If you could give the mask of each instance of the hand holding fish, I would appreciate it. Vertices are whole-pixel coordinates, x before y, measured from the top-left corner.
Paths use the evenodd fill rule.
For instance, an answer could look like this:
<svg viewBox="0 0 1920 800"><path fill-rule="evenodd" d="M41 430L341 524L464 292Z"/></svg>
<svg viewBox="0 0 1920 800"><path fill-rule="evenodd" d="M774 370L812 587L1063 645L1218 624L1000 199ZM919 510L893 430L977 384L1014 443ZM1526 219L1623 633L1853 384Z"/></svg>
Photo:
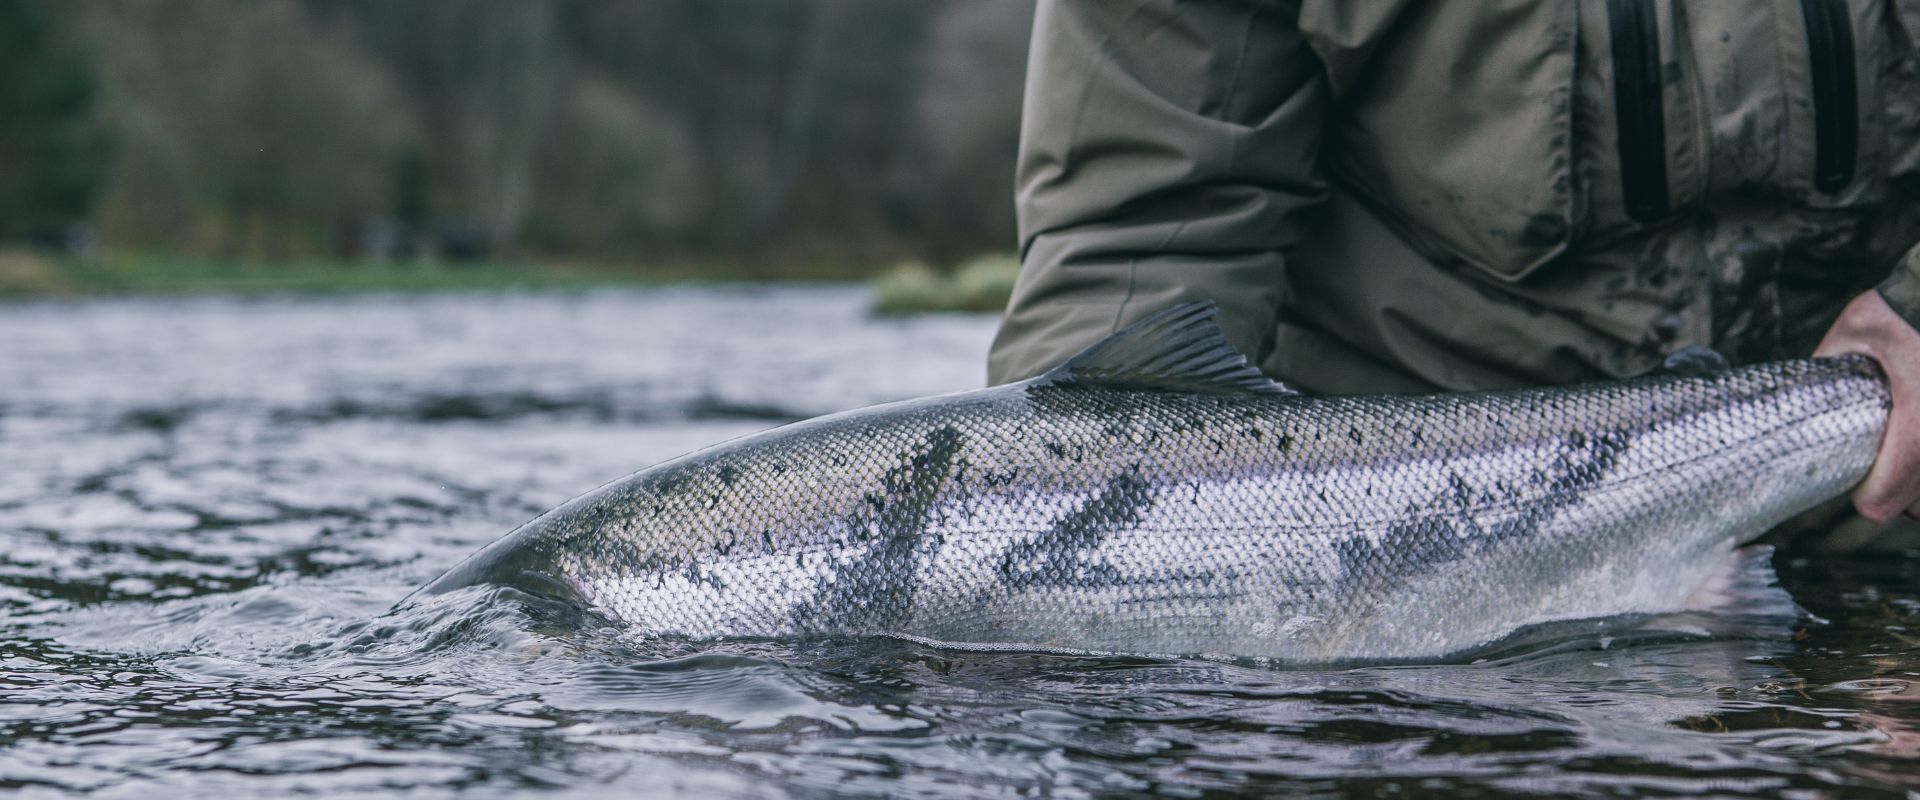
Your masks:
<svg viewBox="0 0 1920 800"><path fill-rule="evenodd" d="M1877 291L1867 291L1848 304L1816 349L1815 356L1833 356L1851 353L1867 355L1878 362L1886 374L1893 404L1888 424L1870 473L1851 495L1856 508L1865 518L1882 523L1904 512L1911 518L1920 518L1920 333L1895 313Z"/></svg>

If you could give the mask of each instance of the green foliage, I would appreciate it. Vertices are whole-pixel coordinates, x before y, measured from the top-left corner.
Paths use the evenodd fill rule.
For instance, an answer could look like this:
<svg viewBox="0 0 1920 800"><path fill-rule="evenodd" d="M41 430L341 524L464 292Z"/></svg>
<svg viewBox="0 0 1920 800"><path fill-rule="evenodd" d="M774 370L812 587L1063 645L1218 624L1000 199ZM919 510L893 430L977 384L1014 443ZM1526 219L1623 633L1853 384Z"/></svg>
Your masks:
<svg viewBox="0 0 1920 800"><path fill-rule="evenodd" d="M524 239L534 251L577 255L586 254L649 255L660 249L660 243L686 239L707 216L705 185L692 167L693 149L684 131L618 87L601 80L585 79L576 83L568 94L547 144L539 154L533 193L544 200L531 208Z"/></svg>
<svg viewBox="0 0 1920 800"><path fill-rule="evenodd" d="M102 180L105 139L92 121L96 90L95 77L85 60L59 42L46 4L40 0L0 0L0 239L52 232L87 218Z"/></svg>
<svg viewBox="0 0 1920 800"><path fill-rule="evenodd" d="M582 288L650 284L676 279L672 274L643 273L625 269L551 263L492 262L454 265L441 263L381 264L312 258L274 260L199 258L163 253L123 252L92 259L53 260L24 252L0 250L0 297L75 294L261 294Z"/></svg>
<svg viewBox="0 0 1920 800"><path fill-rule="evenodd" d="M800 277L857 271L910 258L936 262L1012 244L1011 183L1024 45L1033 0L316 0L0 0L0 96L28 71L58 89L34 89L48 108L89 109L38 125L34 162L60 169L0 171L0 190L42 172L31 200L0 199L0 227L33 215L93 221L108 248L157 249L218 258L290 258L358 252L405 253L456 243L495 258L544 257L733 265L733 277ZM0 165L26 162L10 133L25 120L0 98ZM87 58L60 60L46 30L63 31ZM106 159L87 125L110 133L114 158ZM26 53L42 53L32 71L12 67Z"/></svg>
<svg viewBox="0 0 1920 800"><path fill-rule="evenodd" d="M96 40L115 44L96 50L109 81L111 118L124 136L100 222L110 239L234 255L282 256L322 248L344 220L389 213L394 173L414 139L412 123L389 77L339 32L314 28L293 0L256 0L241 4L217 0L176 0L166 3L99 3L89 21Z"/></svg>
<svg viewBox="0 0 1920 800"><path fill-rule="evenodd" d="M997 312L1005 309L1020 268L1018 259L1009 255L990 255L972 259L950 274L942 274L923 264L912 262L900 265L873 279L874 309L877 314L897 314L927 312Z"/></svg>

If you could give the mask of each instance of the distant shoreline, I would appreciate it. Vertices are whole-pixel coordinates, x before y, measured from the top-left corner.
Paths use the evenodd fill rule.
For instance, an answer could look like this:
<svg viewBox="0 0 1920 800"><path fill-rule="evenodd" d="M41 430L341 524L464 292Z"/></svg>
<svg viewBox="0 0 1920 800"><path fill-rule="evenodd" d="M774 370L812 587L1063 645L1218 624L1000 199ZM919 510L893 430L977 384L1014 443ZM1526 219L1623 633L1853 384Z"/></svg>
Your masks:
<svg viewBox="0 0 1920 800"><path fill-rule="evenodd" d="M906 265L876 274L842 267L782 270L776 275L743 274L742 270L680 264L667 267L573 263L532 260L459 263L442 261L374 262L304 258L275 262L246 259L227 260L162 254L108 253L89 258L59 258L26 251L0 249L0 301L111 296L239 296L513 290L579 290L603 288L639 288L691 284L781 283L785 284L864 283L872 288L876 313L891 314L948 311L997 311L1003 308L1018 265L1005 258L980 258L945 276L919 265Z"/></svg>
<svg viewBox="0 0 1920 800"><path fill-rule="evenodd" d="M425 292L451 290L548 289L654 286L683 283L736 283L762 279L680 266L665 269L533 261L493 261L462 263L440 261L372 262L303 258L274 262L137 254L109 254L93 258L51 258L18 251L0 251L0 298L207 294L322 294L368 292ZM860 282L866 275L825 272L819 276L779 277L778 282Z"/></svg>

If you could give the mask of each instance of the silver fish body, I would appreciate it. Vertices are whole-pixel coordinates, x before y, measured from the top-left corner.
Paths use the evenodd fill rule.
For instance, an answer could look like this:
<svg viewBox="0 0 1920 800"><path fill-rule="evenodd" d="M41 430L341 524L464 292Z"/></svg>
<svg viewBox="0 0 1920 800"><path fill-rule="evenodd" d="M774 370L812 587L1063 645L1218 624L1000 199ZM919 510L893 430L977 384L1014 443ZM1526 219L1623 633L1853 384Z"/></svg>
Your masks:
<svg viewBox="0 0 1920 800"><path fill-rule="evenodd" d="M903 636L958 645L1261 658L1292 663L1427 659L1465 652L1537 622L1678 610L1745 539L1858 483L1870 466L1890 403L1879 370L1864 357L1794 361L1574 387L1433 396L1312 397L1283 392L1260 380L1225 346L1204 309L1177 309L1122 333L1046 377L1026 383L848 411L744 437L641 471L560 506L494 543L424 589L432 593L478 582L532 583L598 608L644 632L703 639L831 634Z"/></svg>

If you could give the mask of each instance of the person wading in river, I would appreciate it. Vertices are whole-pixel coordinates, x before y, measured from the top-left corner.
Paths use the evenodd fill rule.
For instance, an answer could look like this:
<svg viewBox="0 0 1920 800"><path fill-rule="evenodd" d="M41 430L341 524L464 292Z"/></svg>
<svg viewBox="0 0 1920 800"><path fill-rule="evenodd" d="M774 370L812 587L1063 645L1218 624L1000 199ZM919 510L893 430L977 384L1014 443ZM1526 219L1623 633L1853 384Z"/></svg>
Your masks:
<svg viewBox="0 0 1920 800"><path fill-rule="evenodd" d="M1023 271L989 358L996 384L1035 375L1127 323L1181 301L1215 300L1231 341L1272 377L1312 393L1379 393L1481 390L1643 374L1682 346L1709 345L1737 362L1859 351L1879 360L1892 381L1894 413L1871 474L1852 496L1859 513L1876 522L1920 511L1920 117L1920 0L1732 0L1687 4L1649 0L1512 0L1465 3L1325 0L1040 0L1034 34L1017 179Z"/></svg>

